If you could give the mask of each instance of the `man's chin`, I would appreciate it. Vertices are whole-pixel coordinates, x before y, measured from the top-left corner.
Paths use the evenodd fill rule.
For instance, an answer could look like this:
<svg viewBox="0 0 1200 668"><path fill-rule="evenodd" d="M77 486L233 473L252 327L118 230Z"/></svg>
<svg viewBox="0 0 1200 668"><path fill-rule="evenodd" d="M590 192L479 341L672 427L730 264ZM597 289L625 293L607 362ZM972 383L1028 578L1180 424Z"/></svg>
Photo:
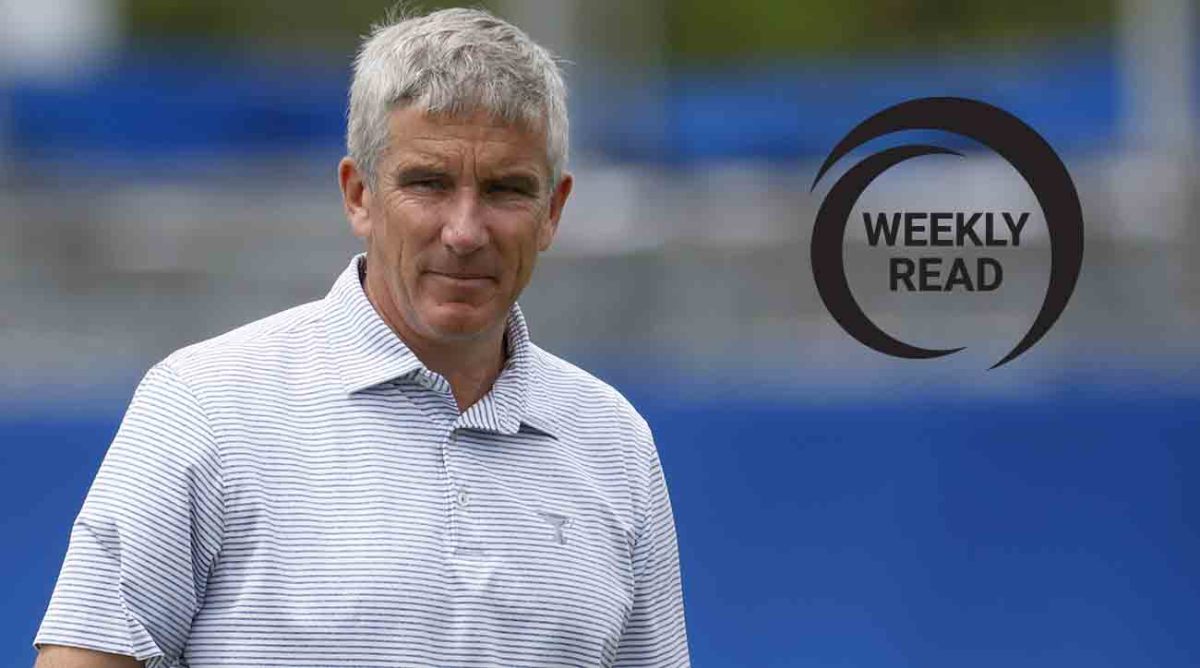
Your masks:
<svg viewBox="0 0 1200 668"><path fill-rule="evenodd" d="M468 340L477 338L487 333L497 322L490 308L457 303L438 305L425 320L427 326L437 338L447 340Z"/></svg>

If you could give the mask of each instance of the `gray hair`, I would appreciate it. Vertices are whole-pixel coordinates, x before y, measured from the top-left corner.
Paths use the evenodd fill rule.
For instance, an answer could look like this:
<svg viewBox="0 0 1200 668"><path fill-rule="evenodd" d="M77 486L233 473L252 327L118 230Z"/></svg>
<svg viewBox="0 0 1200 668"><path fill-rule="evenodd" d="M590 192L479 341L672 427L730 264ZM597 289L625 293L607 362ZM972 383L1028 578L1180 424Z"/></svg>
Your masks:
<svg viewBox="0 0 1200 668"><path fill-rule="evenodd" d="M347 150L371 188L376 185L376 163L388 144L388 119L394 109L415 106L427 113L457 116L483 110L506 122L546 133L547 159L555 184L565 168L568 151L568 121L565 84L554 57L519 29L483 10L458 8L438 11L424 16L390 16L386 23L374 27L356 57L350 93L347 130Z"/></svg>

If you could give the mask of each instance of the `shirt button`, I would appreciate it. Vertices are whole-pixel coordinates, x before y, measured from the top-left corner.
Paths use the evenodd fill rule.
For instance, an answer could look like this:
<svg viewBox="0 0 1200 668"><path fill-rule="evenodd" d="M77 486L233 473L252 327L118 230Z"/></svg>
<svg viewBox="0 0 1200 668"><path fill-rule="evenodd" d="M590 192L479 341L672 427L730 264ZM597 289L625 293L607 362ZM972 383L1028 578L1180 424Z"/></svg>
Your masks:
<svg viewBox="0 0 1200 668"><path fill-rule="evenodd" d="M469 499L466 490L462 488L460 488L457 493L457 502L460 507L466 507Z"/></svg>

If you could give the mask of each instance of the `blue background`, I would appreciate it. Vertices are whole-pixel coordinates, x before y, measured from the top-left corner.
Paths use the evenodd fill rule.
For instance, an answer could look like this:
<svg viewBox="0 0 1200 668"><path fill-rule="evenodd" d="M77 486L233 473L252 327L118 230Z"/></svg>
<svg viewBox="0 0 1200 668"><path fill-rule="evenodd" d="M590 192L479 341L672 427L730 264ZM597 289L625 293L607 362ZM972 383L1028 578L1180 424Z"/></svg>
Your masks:
<svg viewBox="0 0 1200 668"><path fill-rule="evenodd" d="M1079 378L1023 398L965 398L960 393L881 388L879 397L822 402L756 399L752 387L719 399L678 399L677 388L618 383L649 420L655 433L675 508L693 661L696 666L905 666L936 667L1187 666L1200 665L1200 494L1193 483L1200 475L1200 385L1113 383ZM46 407L35 416L0 420L0 466L6 473L0 499L6 547L0 558L6 604L0 619L0 654L25 667L35 659L30 646L67 545L70 525L124 410L117 406L82 412L76 406Z"/></svg>
<svg viewBox="0 0 1200 668"><path fill-rule="evenodd" d="M635 85L598 71L577 90L572 110L572 143L613 159L677 167L735 159L786 161L822 156L859 120L900 101L930 95L955 95L982 99L1012 112L1036 128L1058 151L1077 152L1112 145L1119 135L1119 74L1114 52L1105 42L1084 40L1016 53L978 53L953 56L915 55L883 61L849 58L677 67L663 73L660 83ZM261 61L214 49L145 48L126 51L85 79L58 82L18 81L0 87L0 101L6 104L12 153L28 160L85 156L106 164L160 158L195 159L304 149L342 153L348 73L344 66L318 61Z"/></svg>

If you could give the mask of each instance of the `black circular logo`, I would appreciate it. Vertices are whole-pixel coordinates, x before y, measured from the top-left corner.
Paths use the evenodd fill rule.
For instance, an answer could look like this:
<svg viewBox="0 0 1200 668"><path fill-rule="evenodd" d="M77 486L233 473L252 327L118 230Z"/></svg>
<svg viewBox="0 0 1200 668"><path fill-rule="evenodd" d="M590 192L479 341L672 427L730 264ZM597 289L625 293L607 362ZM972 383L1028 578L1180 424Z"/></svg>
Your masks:
<svg viewBox="0 0 1200 668"><path fill-rule="evenodd" d="M909 130L941 130L967 137L991 149L1014 167L1033 191L1047 222L1051 249L1050 279L1044 300L1031 327L1019 341L992 369L1010 362L1037 343L1055 323L1067 305L1081 269L1084 242L1082 213L1078 195L1064 164L1044 138L1017 117L993 105L971 99L948 97L914 99L885 109L859 124L834 147L815 177L812 190L834 164L852 150L869 141L891 133ZM861 343L888 355L912 359L936 358L956 352L964 348L935 349L921 348L896 339L876 326L863 311L851 293L845 271L842 249L848 218L861 193L885 170L914 157L933 154L962 155L950 149L922 144L892 147L869 156L853 166L835 183L819 207L812 235L811 258L815 282L822 301L842 328Z"/></svg>

